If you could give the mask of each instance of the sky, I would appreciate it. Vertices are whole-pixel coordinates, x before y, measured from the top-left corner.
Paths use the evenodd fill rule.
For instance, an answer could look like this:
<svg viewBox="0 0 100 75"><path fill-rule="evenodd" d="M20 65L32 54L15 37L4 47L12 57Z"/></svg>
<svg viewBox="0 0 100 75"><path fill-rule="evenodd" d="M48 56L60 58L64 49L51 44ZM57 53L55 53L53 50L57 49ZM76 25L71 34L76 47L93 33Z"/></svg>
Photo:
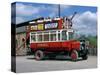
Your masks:
<svg viewBox="0 0 100 75"><path fill-rule="evenodd" d="M77 32L78 34L91 35L97 35L97 9L96 7L82 6L66 5L60 5L60 13L61 17L62 17L66 16L70 18L73 14L75 12L77 12L76 16L74 17L72 21L73 21L73 27ZM16 16L12 15L12 22L15 18L16 20L16 24L22 23L27 21L32 20L39 17L49 17L54 18L52 17L57 17L59 16L58 9L58 5L56 4L48 4L34 3L20 2L16 2ZM14 7L12 5L12 11L14 11Z"/></svg>

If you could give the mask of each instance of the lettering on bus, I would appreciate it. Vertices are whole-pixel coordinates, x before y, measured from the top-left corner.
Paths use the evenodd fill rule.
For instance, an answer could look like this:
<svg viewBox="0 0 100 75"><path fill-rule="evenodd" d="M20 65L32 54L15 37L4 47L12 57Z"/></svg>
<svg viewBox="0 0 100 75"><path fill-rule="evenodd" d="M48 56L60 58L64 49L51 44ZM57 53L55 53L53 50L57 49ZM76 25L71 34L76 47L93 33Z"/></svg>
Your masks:
<svg viewBox="0 0 100 75"><path fill-rule="evenodd" d="M44 43L40 44L37 44L37 47L48 47L48 44L42 44Z"/></svg>
<svg viewBox="0 0 100 75"><path fill-rule="evenodd" d="M49 24L45 24L45 29L50 29L57 28L58 27L58 23L47 23Z"/></svg>

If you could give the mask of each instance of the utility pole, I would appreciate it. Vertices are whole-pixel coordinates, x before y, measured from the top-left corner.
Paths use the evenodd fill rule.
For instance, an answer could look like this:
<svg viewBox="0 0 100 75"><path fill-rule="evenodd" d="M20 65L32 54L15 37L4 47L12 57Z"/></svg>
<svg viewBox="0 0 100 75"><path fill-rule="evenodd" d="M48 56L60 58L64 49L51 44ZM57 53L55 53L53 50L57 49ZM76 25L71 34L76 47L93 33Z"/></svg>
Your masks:
<svg viewBox="0 0 100 75"><path fill-rule="evenodd" d="M58 13L60 19L60 4L58 4Z"/></svg>

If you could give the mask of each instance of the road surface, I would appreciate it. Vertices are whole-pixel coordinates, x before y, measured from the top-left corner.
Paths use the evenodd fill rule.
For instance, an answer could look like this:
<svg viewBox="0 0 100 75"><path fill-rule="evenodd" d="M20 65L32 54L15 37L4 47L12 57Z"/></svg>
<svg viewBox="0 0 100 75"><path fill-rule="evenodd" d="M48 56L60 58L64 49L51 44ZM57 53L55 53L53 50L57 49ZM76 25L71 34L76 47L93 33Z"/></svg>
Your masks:
<svg viewBox="0 0 100 75"><path fill-rule="evenodd" d="M66 58L62 59L60 58L62 57L57 57L56 59L52 59L51 61L51 59L47 59L39 61L35 60L34 57L34 56L17 56L16 59L16 71L17 73L30 72L39 72L48 71L67 70L80 69L93 68L97 68L97 57L95 56L89 56L87 60L83 60L79 59L79 60L75 62L70 60L70 59L67 58L66 60Z"/></svg>

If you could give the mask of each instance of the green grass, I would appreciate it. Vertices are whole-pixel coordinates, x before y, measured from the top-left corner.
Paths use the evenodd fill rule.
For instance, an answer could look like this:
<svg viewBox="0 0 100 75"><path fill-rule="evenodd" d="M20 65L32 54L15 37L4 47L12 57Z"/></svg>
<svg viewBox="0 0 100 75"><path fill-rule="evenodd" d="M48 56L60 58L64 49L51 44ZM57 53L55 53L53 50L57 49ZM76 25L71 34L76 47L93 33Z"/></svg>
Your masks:
<svg viewBox="0 0 100 75"><path fill-rule="evenodd" d="M78 38L79 41L81 38L85 38L85 40L89 41L89 44L94 47L97 47L97 36L90 36L86 37L84 36L80 36L82 37Z"/></svg>
<svg viewBox="0 0 100 75"><path fill-rule="evenodd" d="M95 47L97 47L97 37L88 37L88 41L91 43L89 44Z"/></svg>

